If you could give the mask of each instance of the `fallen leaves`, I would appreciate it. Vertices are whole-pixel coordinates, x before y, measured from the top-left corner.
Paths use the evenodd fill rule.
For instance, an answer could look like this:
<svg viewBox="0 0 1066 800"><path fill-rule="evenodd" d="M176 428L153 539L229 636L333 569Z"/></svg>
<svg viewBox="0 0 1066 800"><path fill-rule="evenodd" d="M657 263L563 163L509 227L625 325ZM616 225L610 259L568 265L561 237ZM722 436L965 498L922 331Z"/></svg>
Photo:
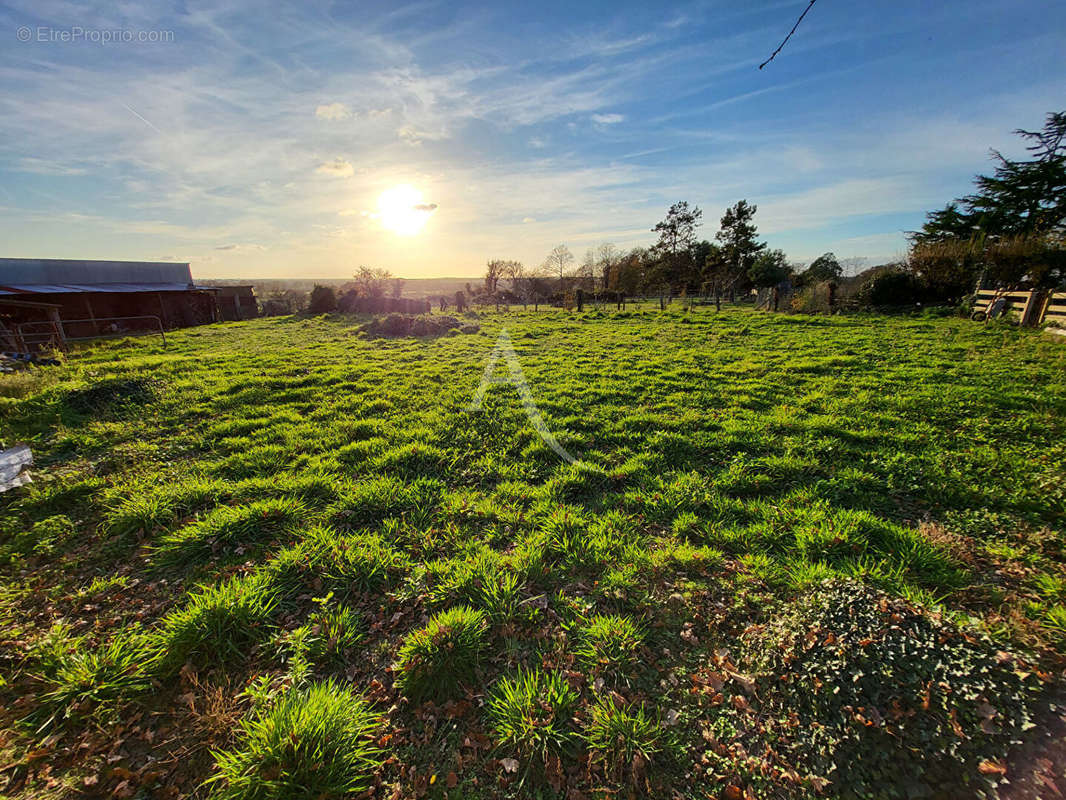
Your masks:
<svg viewBox="0 0 1066 800"><path fill-rule="evenodd" d="M987 760L987 759L978 764L978 771L984 775L1006 775L1007 771L1006 765L1000 760Z"/></svg>

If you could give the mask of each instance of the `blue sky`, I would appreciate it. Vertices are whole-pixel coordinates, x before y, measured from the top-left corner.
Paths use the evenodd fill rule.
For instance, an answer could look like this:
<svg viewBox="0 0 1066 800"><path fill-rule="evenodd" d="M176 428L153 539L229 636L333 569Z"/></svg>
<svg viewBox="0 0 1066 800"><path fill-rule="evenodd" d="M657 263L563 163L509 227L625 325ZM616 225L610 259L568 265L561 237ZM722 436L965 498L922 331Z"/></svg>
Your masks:
<svg viewBox="0 0 1066 800"><path fill-rule="evenodd" d="M1014 127L1039 128L1046 112L1066 108L1066 3L1029 0L860 3L819 0L782 53L761 72L757 68L787 32L807 2L720 2L376 3L122 2L88 3L18 0L0 6L0 256L189 260L197 277L345 277L365 263L408 277L479 275L488 258L515 258L535 267L555 244L566 243L579 260L586 249L608 240L623 248L652 243L651 229L674 201L685 199L705 210L704 236L712 238L723 209L742 197L759 206L756 221L765 240L801 263L827 250L880 263L905 251L904 231L920 226L925 212L968 190L974 173L989 170L988 147L1021 154ZM406 183L437 207L418 236L400 236L385 227L377 209L381 192Z"/></svg>

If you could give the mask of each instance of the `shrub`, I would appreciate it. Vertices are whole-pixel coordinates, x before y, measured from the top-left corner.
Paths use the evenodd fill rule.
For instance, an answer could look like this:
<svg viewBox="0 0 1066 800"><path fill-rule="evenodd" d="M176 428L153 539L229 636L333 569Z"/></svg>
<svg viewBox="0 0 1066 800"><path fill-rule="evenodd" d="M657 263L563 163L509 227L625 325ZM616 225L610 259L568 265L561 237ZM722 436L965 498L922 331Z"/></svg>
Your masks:
<svg viewBox="0 0 1066 800"><path fill-rule="evenodd" d="M578 701L578 695L559 673L536 670L520 671L515 677L504 677L495 686L488 699L487 711L498 745L512 748L525 759L541 766L568 749L575 739L571 724L571 715Z"/></svg>
<svg viewBox="0 0 1066 800"><path fill-rule="evenodd" d="M311 291L308 310L310 314L316 314L331 313L337 309L337 300L335 292L333 288L316 284Z"/></svg>
<svg viewBox="0 0 1066 800"><path fill-rule="evenodd" d="M460 606L434 615L425 626L410 633L400 648L397 665L397 683L405 693L415 701L427 699L444 700L453 695L463 681L469 678L477 666L484 641L487 625L484 612L464 606Z"/></svg>
<svg viewBox="0 0 1066 800"><path fill-rule="evenodd" d="M628 673L637 665L637 653L643 638L643 633L637 623L628 617L613 615L595 615L578 631L578 643L575 653L587 668L609 680L628 683Z"/></svg>
<svg viewBox="0 0 1066 800"><path fill-rule="evenodd" d="M594 761L602 764L607 775L618 779L628 772L630 779L635 780L642 774L646 766L660 749L658 723L646 714L643 706L636 708L617 705L613 700L603 700L592 707L591 720L585 732L585 738Z"/></svg>
<svg viewBox="0 0 1066 800"><path fill-rule="evenodd" d="M855 298L862 306L881 307L890 307L913 306L921 302L924 297L924 290L920 282L913 273L900 270L888 270L872 278L861 286Z"/></svg>
<svg viewBox="0 0 1066 800"><path fill-rule="evenodd" d="M895 600L853 581L827 581L800 603L795 610L753 636L764 713L795 713L799 737L790 744L798 761L811 771L832 778L839 792L865 796L938 796L944 792L990 797L999 776L980 765L1000 759L1028 726L1032 687L1010 655L1000 652L990 640L976 633L959 630L901 600Z"/></svg>
<svg viewBox="0 0 1066 800"><path fill-rule="evenodd" d="M370 785L373 773L380 765L380 753L371 739L380 722L363 698L331 681L313 685L304 690L290 690L264 711L253 714L241 722L238 743L233 750L215 753L217 772L207 783L214 784L213 797L219 800L281 800L285 798L341 798L365 791Z"/></svg>

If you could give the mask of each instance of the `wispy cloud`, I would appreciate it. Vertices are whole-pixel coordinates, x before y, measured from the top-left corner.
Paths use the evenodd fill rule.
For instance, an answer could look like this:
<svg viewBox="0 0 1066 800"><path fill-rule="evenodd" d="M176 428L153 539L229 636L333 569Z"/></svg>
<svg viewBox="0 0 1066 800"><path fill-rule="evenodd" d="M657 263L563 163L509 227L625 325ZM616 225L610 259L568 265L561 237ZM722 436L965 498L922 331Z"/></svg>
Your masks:
<svg viewBox="0 0 1066 800"><path fill-rule="evenodd" d="M277 7L264 16L250 0L198 3L184 9L124 3L75 8L68 3L15 0L0 10L0 23L175 28L180 46L100 49L28 46L0 48L0 195L6 205L0 235L26 252L147 256L161 251L246 268L286 270L297 259L342 272L357 258L404 272L470 272L487 251L536 262L559 240L581 249L607 237L621 246L648 243L651 227L673 201L687 199L704 207L709 229L725 206L743 197L759 204L759 229L800 256L834 246L895 249L899 229L919 222L923 211L965 191L990 145L1009 147L1011 128L1038 125L1044 112L1062 104L1056 83L1031 77L1057 53L1047 34L1035 34L966 62L999 89L982 87L980 100L958 86L942 54L925 52L926 33L901 10L823 11L767 73L754 69L778 34L780 3L713 14L695 1L663 12L625 4L609 20L575 7L563 26L541 14L521 18L522 10L445 14L446 5L428 1L378 12L310 4ZM384 190L408 182L440 204L422 237L399 242L366 213ZM865 56L855 46L889 30L895 45ZM1009 25L1010 14L982 0L991 27ZM942 22L963 6L952 0L931 13ZM920 91L908 91L907 72L921 73Z"/></svg>
<svg viewBox="0 0 1066 800"><path fill-rule="evenodd" d="M354 173L354 169L351 163L344 159L338 158L331 161L320 164L316 168L315 172L335 177L351 177Z"/></svg>
<svg viewBox="0 0 1066 800"><path fill-rule="evenodd" d="M316 117L326 120L335 121L347 119L352 117L352 112L347 106L339 102L335 102L328 104L320 105L316 107L315 112Z"/></svg>

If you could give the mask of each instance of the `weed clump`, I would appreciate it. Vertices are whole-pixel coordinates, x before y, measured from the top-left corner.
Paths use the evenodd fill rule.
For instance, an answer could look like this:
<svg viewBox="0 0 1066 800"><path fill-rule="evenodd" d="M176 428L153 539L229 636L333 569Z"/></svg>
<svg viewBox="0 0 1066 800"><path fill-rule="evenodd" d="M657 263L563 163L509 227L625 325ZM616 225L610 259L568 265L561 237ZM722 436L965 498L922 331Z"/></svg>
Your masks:
<svg viewBox="0 0 1066 800"><path fill-rule="evenodd" d="M584 735L593 761L601 764L606 775L617 781L626 776L634 783L644 775L647 767L655 755L661 750L659 725L656 720L646 713L644 707L625 707L609 699L592 706L591 719Z"/></svg>
<svg viewBox="0 0 1066 800"><path fill-rule="evenodd" d="M454 695L460 686L475 670L485 642L487 624L484 612L463 605L434 615L424 627L411 632L400 649L397 665L397 681L402 690L414 700L444 700Z"/></svg>
<svg viewBox="0 0 1066 800"><path fill-rule="evenodd" d="M410 316L397 313L391 313L382 317L378 317L361 327L361 331L373 337L437 337L447 335L457 330L463 333L474 333L480 329L478 325L464 324L456 317L445 315L441 316L429 315Z"/></svg>
<svg viewBox="0 0 1066 800"><path fill-rule="evenodd" d="M488 700L487 711L497 742L501 746L512 748L532 765L544 767L571 747L577 738L572 726L571 716L578 702L578 694L559 673L539 670L521 671L513 677L504 677L495 686Z"/></svg>
<svg viewBox="0 0 1066 800"><path fill-rule="evenodd" d="M373 773L380 765L380 753L371 738L381 722L363 698L330 680L301 690L290 690L265 709L253 713L240 723L240 742L233 750L215 753L217 772L207 783L214 785L213 797L217 800L278 800L297 797L320 798L339 798L360 793L370 786Z"/></svg>
<svg viewBox="0 0 1066 800"><path fill-rule="evenodd" d="M1003 772L1003 756L1031 724L1029 710L1035 688L1010 655L998 650L988 638L958 628L907 603L852 581L825 581L792 611L753 635L762 701L770 713L795 714L791 745L798 762L837 785L839 791L860 796L937 796L965 785L968 796L990 797Z"/></svg>
<svg viewBox="0 0 1066 800"><path fill-rule="evenodd" d="M628 683L628 677L637 664L637 654L643 638L643 632L637 622L627 617L616 615L594 615L578 631L578 643L576 654L581 662L595 674L613 682Z"/></svg>
<svg viewBox="0 0 1066 800"><path fill-rule="evenodd" d="M234 578L192 593L184 606L166 615L153 637L162 652L164 672L175 672L187 660L194 657L208 657L213 660L226 661L242 656L248 648L259 640L269 625L278 601L277 595L268 582L257 576L250 578Z"/></svg>

